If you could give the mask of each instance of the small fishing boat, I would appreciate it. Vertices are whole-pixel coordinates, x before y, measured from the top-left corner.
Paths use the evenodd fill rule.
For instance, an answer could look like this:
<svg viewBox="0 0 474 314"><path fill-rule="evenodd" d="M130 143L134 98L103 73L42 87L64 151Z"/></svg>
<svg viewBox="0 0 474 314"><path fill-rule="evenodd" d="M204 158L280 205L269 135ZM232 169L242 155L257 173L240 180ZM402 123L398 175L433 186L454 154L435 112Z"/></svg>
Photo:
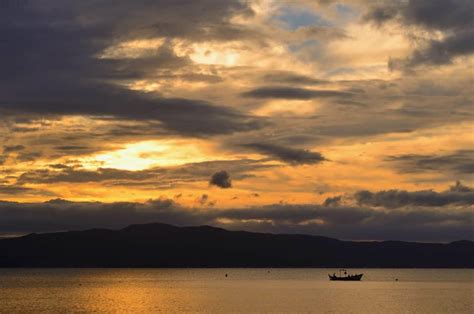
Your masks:
<svg viewBox="0 0 474 314"><path fill-rule="evenodd" d="M330 280L333 281L360 281L363 275L364 274L348 274L346 270L345 269L341 269L339 272L339 276L335 275L337 274L335 273L332 275L328 274Z"/></svg>

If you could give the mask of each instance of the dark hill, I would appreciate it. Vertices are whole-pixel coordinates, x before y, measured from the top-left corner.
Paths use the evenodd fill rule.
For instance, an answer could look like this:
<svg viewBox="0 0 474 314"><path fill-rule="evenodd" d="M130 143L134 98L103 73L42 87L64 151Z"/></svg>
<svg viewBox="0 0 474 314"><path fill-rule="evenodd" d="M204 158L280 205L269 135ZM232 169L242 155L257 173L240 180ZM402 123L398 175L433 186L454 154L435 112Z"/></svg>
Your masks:
<svg viewBox="0 0 474 314"><path fill-rule="evenodd" d="M438 268L474 267L474 241L459 241L448 244L399 242L395 241L375 242L351 242L316 236L255 233L239 231L229 231L208 226L188 227L179 227L156 223L157 224L132 225L120 230L97 229L43 234L32 234L21 237L0 240L0 267L329 267L333 268L346 267L429 267Z"/></svg>

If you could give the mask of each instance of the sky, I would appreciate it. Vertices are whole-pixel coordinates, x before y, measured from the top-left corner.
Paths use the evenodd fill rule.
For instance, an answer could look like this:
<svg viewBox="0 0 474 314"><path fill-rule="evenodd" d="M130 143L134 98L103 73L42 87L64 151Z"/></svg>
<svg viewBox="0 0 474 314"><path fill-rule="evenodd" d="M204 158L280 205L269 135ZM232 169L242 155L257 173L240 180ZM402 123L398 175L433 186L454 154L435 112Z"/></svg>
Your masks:
<svg viewBox="0 0 474 314"><path fill-rule="evenodd" d="M133 223L161 222L182 225L208 224L229 229L279 233L306 233L353 240L451 241L474 238L474 145L473 128L474 2L470 0L346 0L197 0L103 0L99 1L9 0L0 5L0 80L0 235L7 236L29 233L94 228L120 228Z"/></svg>

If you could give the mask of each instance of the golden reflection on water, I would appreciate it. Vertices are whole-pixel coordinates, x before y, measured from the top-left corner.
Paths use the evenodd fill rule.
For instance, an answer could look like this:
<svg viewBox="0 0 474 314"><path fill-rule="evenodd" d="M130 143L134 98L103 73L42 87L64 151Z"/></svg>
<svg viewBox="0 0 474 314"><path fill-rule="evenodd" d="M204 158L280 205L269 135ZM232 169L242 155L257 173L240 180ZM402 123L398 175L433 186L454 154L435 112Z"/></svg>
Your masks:
<svg viewBox="0 0 474 314"><path fill-rule="evenodd" d="M147 313L154 312L172 313L193 312L303 312L334 313L473 313L473 270L361 270L367 274L364 282L331 282L327 280L327 273L332 271L321 269L194 269L175 270L167 269L62 269L26 270L0 269L0 313L25 312Z"/></svg>
<svg viewBox="0 0 474 314"><path fill-rule="evenodd" d="M165 273L165 279L155 270L125 270L105 269L103 270L80 270L70 283L73 287L62 292L63 296L58 299L67 302L62 308L77 311L118 313L123 312L138 313L161 312L179 312L186 311L187 304L199 305L198 291L191 291L190 286L194 285L192 280L183 285L181 280L176 281L172 279L174 271Z"/></svg>

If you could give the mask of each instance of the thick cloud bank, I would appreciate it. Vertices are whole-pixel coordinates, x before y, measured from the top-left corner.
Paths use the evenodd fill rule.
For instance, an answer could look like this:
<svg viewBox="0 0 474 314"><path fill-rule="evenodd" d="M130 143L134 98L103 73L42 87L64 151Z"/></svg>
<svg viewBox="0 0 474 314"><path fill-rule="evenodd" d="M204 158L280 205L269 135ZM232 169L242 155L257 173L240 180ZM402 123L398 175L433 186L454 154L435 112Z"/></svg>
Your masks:
<svg viewBox="0 0 474 314"><path fill-rule="evenodd" d="M122 202L113 203L91 202L72 202L59 199L41 203L0 202L0 229L2 233L8 234L94 228L117 228L137 223L160 222L181 225L197 225L208 224L227 228L279 233L304 233L328 236L342 239L367 240L452 241L462 239L474 239L472 226L474 215L472 208L474 201L472 189L458 184L449 191L439 193L430 191L409 192L403 191L359 192L354 195L359 204L347 205L341 203L339 198L332 198L324 204L305 204L301 205L281 204L227 209L193 208L185 207L169 199L150 200L144 203Z"/></svg>
<svg viewBox="0 0 474 314"><path fill-rule="evenodd" d="M443 32L444 36L440 39L426 39L423 45L412 53L412 55L405 60L392 60L392 66L402 65L406 67L411 67L424 64L435 65L439 65L451 63L453 59L460 56L465 56L474 53L474 2L470 0L446 0L442 1L424 0L409 0L407 1L380 1L371 9L366 18L378 24L382 24L392 21L398 21L405 25L424 28L428 32Z"/></svg>

